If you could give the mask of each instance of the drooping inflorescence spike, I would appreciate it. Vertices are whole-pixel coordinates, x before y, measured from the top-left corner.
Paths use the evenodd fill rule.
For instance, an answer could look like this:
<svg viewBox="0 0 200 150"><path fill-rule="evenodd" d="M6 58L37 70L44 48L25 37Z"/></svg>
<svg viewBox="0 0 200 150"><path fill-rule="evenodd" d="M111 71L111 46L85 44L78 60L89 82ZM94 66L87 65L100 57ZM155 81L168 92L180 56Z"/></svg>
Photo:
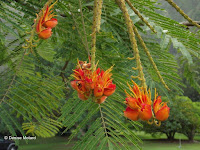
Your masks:
<svg viewBox="0 0 200 150"><path fill-rule="evenodd" d="M118 5L120 8L123 14L125 22L127 27L130 40L132 49L133 49L134 56L136 60L136 66L137 64L136 68L133 68L133 70L138 70L138 75L142 85L145 89L147 88L146 81L144 76L142 64L140 58L140 56L137 43L135 36L135 34L132 26L133 22L130 17L129 12L128 14L128 10L125 3L125 0L115 0Z"/></svg>
<svg viewBox="0 0 200 150"><path fill-rule="evenodd" d="M137 9L133 6L129 0L125 0L129 6L134 12L146 25L155 33L157 33L154 29L149 23L145 18L144 20L144 18Z"/></svg>
<svg viewBox="0 0 200 150"><path fill-rule="evenodd" d="M186 14L184 12L178 5L175 5L177 4L172 1L174 0L166 0L169 4L177 10L177 12L178 12L187 20L192 24L198 28L200 28L200 25L194 21Z"/></svg>
<svg viewBox="0 0 200 150"><path fill-rule="evenodd" d="M161 82L165 87L167 90L171 90L169 88L162 77L159 70L158 69L149 51L141 36L138 31L135 25L132 23L132 25L133 29L141 44L145 52L148 57L149 60L153 67L156 72L156 73L158 76Z"/></svg>

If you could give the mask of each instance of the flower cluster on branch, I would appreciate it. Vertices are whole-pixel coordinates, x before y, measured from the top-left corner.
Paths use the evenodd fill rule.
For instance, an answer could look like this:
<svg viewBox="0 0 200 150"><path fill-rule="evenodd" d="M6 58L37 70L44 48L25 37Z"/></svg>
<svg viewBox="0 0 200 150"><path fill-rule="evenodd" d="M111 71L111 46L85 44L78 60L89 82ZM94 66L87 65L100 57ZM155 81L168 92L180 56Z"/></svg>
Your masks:
<svg viewBox="0 0 200 150"><path fill-rule="evenodd" d="M57 19L53 18L55 16L52 12L54 11L52 10L51 10L55 4L56 3L52 4L49 8L49 6L47 6L45 12L43 9L42 11L42 15L39 20L36 26L36 31L39 37L39 38L44 39L49 39L47 38L51 37L52 33L52 28L54 28L58 23Z"/></svg>
<svg viewBox="0 0 200 150"><path fill-rule="evenodd" d="M112 79L111 78L112 74L110 73L112 69L112 67L105 71L99 68L94 71L91 71L91 63L84 62L82 61L78 61L78 66L77 64L75 71L74 69L73 78L74 76L75 80L71 81L71 85L78 93L78 97L82 100L87 100L90 96L96 103L100 104L104 102L108 96L112 95L115 91L116 87L116 85L112 83Z"/></svg>
<svg viewBox="0 0 200 150"><path fill-rule="evenodd" d="M153 104L153 110L152 107L151 94L150 89L148 92L144 87L140 87L133 81L132 81L134 85L132 88L128 83L129 88L131 92L130 94L125 91L127 96L125 103L127 104L127 107L125 111L124 112L124 116L131 120L135 121L140 119L144 121L148 121L152 118L154 122L157 123L155 120L156 118L159 122L162 121L166 121L169 116L170 108L168 107L166 102L162 102L161 97L162 96L158 96L157 98L157 94L155 90L155 98Z"/></svg>

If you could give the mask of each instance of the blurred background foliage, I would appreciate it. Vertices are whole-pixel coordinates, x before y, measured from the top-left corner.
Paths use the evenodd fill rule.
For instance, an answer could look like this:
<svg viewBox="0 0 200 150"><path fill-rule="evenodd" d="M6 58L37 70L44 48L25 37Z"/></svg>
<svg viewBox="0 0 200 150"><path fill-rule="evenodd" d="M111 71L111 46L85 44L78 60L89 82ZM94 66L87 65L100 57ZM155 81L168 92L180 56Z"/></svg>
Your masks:
<svg viewBox="0 0 200 150"><path fill-rule="evenodd" d="M125 98L124 90L128 88L126 83L131 81L130 75L136 76L137 72L131 69L136 66L135 60L128 60L127 57L132 57L133 55L125 24L120 10L113 0L107 0L103 2L102 16L100 33L97 36L97 46L96 58L99 62L99 67L105 70L114 65L113 72L113 81L117 86L116 92L106 100L100 109L97 104L93 104L90 100L83 102L77 98L77 93L73 91L69 84L72 79L70 76L78 60L88 61L88 53L91 47L91 40L93 9L93 0L82 1L78 0L59 0L54 8L58 24L53 30L52 37L46 40L40 40L37 45L29 55L24 55L25 50L21 47L30 35L26 33L30 31L34 20L46 1L34 0L1 0L0 5L0 119L0 130L1 134L23 135L27 134L45 137L49 137L61 132L71 134L70 139L77 136L81 139L74 148L79 149L83 147L87 149L91 149L100 142L99 148L106 147L107 143L111 147L120 147L116 142L120 142L125 149L131 149L130 142L139 148L138 143L142 141L135 135L131 127L138 129L141 123L128 121L123 116L123 112L125 105L123 102ZM156 34L152 33L149 29L128 6L130 15L149 50L164 80L171 90L169 91L162 85L156 73L145 54L143 49L138 41L141 59L147 84L154 96L154 88L170 103L172 114L178 112L177 114L185 117L173 116L161 126L160 130L169 126L176 128L176 132L183 132L184 129L181 122L175 123L176 127L167 123L173 124L173 120L177 122L177 118L190 119L191 115L184 112L183 107L185 109L191 105L186 111L193 112L199 118L198 110L200 106L196 102L200 101L199 54L199 30L195 27L188 27L178 23L185 21L183 17L164 1L158 0L130 0L137 9L154 28L157 32ZM180 1L174 0L193 20L199 20L199 9L200 5L197 0L188 1L184 0ZM185 121L184 123L195 125L195 132L198 127L195 122ZM187 103L181 101L187 99L189 105L178 105ZM183 95L190 98L176 98ZM80 10L82 6L82 15ZM136 79L135 82L140 83ZM104 123L106 127L102 126Z"/></svg>

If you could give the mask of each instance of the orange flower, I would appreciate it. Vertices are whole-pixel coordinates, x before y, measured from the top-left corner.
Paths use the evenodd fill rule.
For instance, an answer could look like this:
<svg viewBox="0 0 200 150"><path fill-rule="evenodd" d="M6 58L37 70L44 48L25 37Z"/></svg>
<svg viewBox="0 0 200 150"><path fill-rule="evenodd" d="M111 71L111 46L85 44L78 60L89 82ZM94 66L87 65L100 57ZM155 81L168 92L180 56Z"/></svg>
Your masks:
<svg viewBox="0 0 200 150"><path fill-rule="evenodd" d="M51 30L52 32L51 28L47 28L45 29L40 32L39 32L38 36L40 37L38 38L45 39L49 39L47 38L51 37L52 33Z"/></svg>
<svg viewBox="0 0 200 150"><path fill-rule="evenodd" d="M168 107L166 102L162 102L161 97L160 95L158 98L154 100L154 102L153 107L156 119L158 119L160 121L164 121L168 119L170 111L170 108Z"/></svg>
<svg viewBox="0 0 200 150"><path fill-rule="evenodd" d="M48 20L45 22L44 22L43 26L47 28L49 27L50 28L54 28L58 23L57 19L53 18L49 20Z"/></svg>
<svg viewBox="0 0 200 150"><path fill-rule="evenodd" d="M39 38L44 39L48 39L50 36L51 38L52 32L51 33L52 29L53 28L57 25L57 22L58 24L57 19L51 17L55 16L56 15L52 14L52 10L51 9L55 4L57 1L49 7L48 5L46 9L46 10L42 12L42 15L39 20L36 26L36 31L39 37Z"/></svg>
<svg viewBox="0 0 200 150"><path fill-rule="evenodd" d="M99 104L103 103L106 99L106 98L114 93L116 88L116 85L112 83L112 79L111 78L112 74L110 72L112 68L108 69L109 70L104 71L99 68L93 72L91 70L91 64L86 62L80 61L78 61L78 65L77 65L73 75L72 76L76 79L73 81L71 81L71 86L78 92L79 96L80 99L85 100L91 96L91 95L94 96L94 101Z"/></svg>
<svg viewBox="0 0 200 150"><path fill-rule="evenodd" d="M87 97L87 95L79 93L78 92L78 97L82 100L86 100L90 97Z"/></svg>
<svg viewBox="0 0 200 150"><path fill-rule="evenodd" d="M94 87L94 95L95 97L99 97L103 95L104 91L104 90L103 86L99 83Z"/></svg>
<svg viewBox="0 0 200 150"><path fill-rule="evenodd" d="M78 93L78 97L82 100L87 100L89 98L90 94L90 90L86 89L85 82L81 80L73 80L75 81L71 81L71 85L73 89L74 88Z"/></svg>
<svg viewBox="0 0 200 150"><path fill-rule="evenodd" d="M153 116L151 104L151 94L150 90L148 91L142 87L138 87L138 85L133 81L134 86L132 87L128 84L131 94L128 94L125 90L125 92L127 96L125 103L127 104L127 107L125 111L124 112L124 116L130 119L135 121L139 119L143 120L144 121L149 121L152 117ZM155 124L159 126L160 124L161 123L157 124L155 119L156 119L160 122L161 121L165 121L169 116L170 108L168 107L166 102L162 102L160 95L156 100L157 95L156 90L155 88L155 97L153 107L155 117L153 117L153 122L154 120Z"/></svg>
<svg viewBox="0 0 200 150"><path fill-rule="evenodd" d="M71 81L71 86L76 90L79 92L83 92L81 93L86 92L85 83L83 81L73 80L75 81Z"/></svg>
<svg viewBox="0 0 200 150"><path fill-rule="evenodd" d="M115 92L116 86L117 85L111 83L106 87L104 89L104 95L109 96L113 94Z"/></svg>
<svg viewBox="0 0 200 150"><path fill-rule="evenodd" d="M55 16L52 12L54 11L52 10L51 10L57 1L49 7L48 5L46 9L44 13L43 11L42 21L43 22L41 22L44 27L49 28L47 27L53 28L58 24L57 19L53 18Z"/></svg>
<svg viewBox="0 0 200 150"><path fill-rule="evenodd" d="M152 116L151 103L151 98L150 91L148 92L143 88L139 88L137 84L136 83L132 81L134 85L133 88L128 84L129 88L132 93L130 95L125 91L127 95L126 101L125 102L127 105L127 110L123 112L125 116L130 119L130 118L134 118L132 119L135 120L136 116L131 117L130 114L136 115L136 111L138 115L137 119L145 120L146 121L150 120ZM127 112L129 114L127 115Z"/></svg>
<svg viewBox="0 0 200 150"><path fill-rule="evenodd" d="M132 109L138 109L139 108L139 104L136 98L131 97L127 97L129 98L126 98L126 102L124 103L128 104L126 105Z"/></svg>
<svg viewBox="0 0 200 150"><path fill-rule="evenodd" d="M139 115L139 118L144 121L147 121L151 119L152 115L151 105L150 105L143 103L142 102L141 107Z"/></svg>
<svg viewBox="0 0 200 150"><path fill-rule="evenodd" d="M94 89L94 93L95 97L97 95L103 96L102 95L108 96L112 95L115 91L116 87L116 85L112 83L112 79L111 78L112 74L110 73L112 69L112 66L111 68L107 70L104 73L103 69L101 72L99 67L95 72L94 76L96 76L96 79L93 81L96 82L96 86L93 88L97 88L98 89Z"/></svg>
<svg viewBox="0 0 200 150"><path fill-rule="evenodd" d="M128 106L124 112L124 116L131 120L136 121L139 119L139 110L137 109L132 109L129 107Z"/></svg>

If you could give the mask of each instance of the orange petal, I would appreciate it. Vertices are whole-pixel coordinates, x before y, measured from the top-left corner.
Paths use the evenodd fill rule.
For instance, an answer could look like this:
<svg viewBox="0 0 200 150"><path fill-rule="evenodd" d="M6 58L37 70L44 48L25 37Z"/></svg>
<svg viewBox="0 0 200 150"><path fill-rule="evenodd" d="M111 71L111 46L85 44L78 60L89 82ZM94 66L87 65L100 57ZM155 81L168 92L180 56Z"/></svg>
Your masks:
<svg viewBox="0 0 200 150"><path fill-rule="evenodd" d="M88 99L89 97L84 94L78 93L78 97L82 100L83 100L83 101Z"/></svg>
<svg viewBox="0 0 200 150"><path fill-rule="evenodd" d="M98 85L94 87L94 96L97 97L101 97L103 95L104 91L104 89Z"/></svg>
<svg viewBox="0 0 200 150"><path fill-rule="evenodd" d="M142 101L147 104L151 105L152 102L151 101L148 97L147 95L143 94L140 96L142 97Z"/></svg>
<svg viewBox="0 0 200 150"><path fill-rule="evenodd" d="M104 74L104 70L101 70L100 76L103 77Z"/></svg>
<svg viewBox="0 0 200 150"><path fill-rule="evenodd" d="M70 82L73 89L74 88L76 91L78 89L77 85L77 81L75 80Z"/></svg>
<svg viewBox="0 0 200 150"><path fill-rule="evenodd" d="M83 81L73 80L75 81L71 81L71 85L73 88L79 92L83 92L82 93L87 91L85 87L85 83Z"/></svg>
<svg viewBox="0 0 200 150"><path fill-rule="evenodd" d="M136 121L137 121L139 117L139 113L138 109L134 110L129 107L128 106L124 112L124 116L131 120Z"/></svg>
<svg viewBox="0 0 200 150"><path fill-rule="evenodd" d="M42 25L48 18L49 13L48 15L49 10L49 6L47 4L47 7L45 11L44 13L43 11L43 16Z"/></svg>
<svg viewBox="0 0 200 150"><path fill-rule="evenodd" d="M138 86L134 81L133 91L138 97L140 95L140 91Z"/></svg>
<svg viewBox="0 0 200 150"><path fill-rule="evenodd" d="M163 107L159 110L158 110L156 114L155 113L156 119L157 119L161 121L164 121L168 119L170 111L170 109L166 104L166 102Z"/></svg>
<svg viewBox="0 0 200 150"><path fill-rule="evenodd" d="M83 78L84 78L85 75L82 69L77 70L79 71L79 76Z"/></svg>
<svg viewBox="0 0 200 150"><path fill-rule="evenodd" d="M40 18L36 27L36 32L39 33L41 32L41 24L42 18Z"/></svg>
<svg viewBox="0 0 200 150"><path fill-rule="evenodd" d="M138 109L139 107L137 103L137 99L132 97L127 97L129 98L126 98L127 105L131 108L134 109Z"/></svg>
<svg viewBox="0 0 200 150"><path fill-rule="evenodd" d="M53 29L50 28L46 28L48 29L45 29L39 33L39 38L44 39L48 39L52 34L51 30Z"/></svg>
<svg viewBox="0 0 200 150"><path fill-rule="evenodd" d="M151 105L145 104L144 103L141 105L142 107L139 114L139 118L144 121L147 121L151 119L152 115Z"/></svg>
<svg viewBox="0 0 200 150"><path fill-rule="evenodd" d="M91 79L87 77L85 77L85 85L86 89L93 89L94 88L93 85L92 79Z"/></svg>
<svg viewBox="0 0 200 150"><path fill-rule="evenodd" d="M107 96L103 96L101 97L96 99L96 102L99 104L103 103L107 98Z"/></svg>
<svg viewBox="0 0 200 150"><path fill-rule="evenodd" d="M113 94L115 92L116 86L115 84L109 84L109 86L105 88L104 89L104 94L105 96L109 96Z"/></svg>
<svg viewBox="0 0 200 150"><path fill-rule="evenodd" d="M161 97L160 95L158 98L154 100L153 108L154 110L155 115L160 108L160 103L162 102Z"/></svg>
<svg viewBox="0 0 200 150"><path fill-rule="evenodd" d="M47 28L49 27L50 28L54 28L58 23L57 19L53 18L49 20L48 20L45 22L44 22L43 26Z"/></svg>
<svg viewBox="0 0 200 150"><path fill-rule="evenodd" d="M99 67L96 71L97 75L98 74L100 73L100 69Z"/></svg>

